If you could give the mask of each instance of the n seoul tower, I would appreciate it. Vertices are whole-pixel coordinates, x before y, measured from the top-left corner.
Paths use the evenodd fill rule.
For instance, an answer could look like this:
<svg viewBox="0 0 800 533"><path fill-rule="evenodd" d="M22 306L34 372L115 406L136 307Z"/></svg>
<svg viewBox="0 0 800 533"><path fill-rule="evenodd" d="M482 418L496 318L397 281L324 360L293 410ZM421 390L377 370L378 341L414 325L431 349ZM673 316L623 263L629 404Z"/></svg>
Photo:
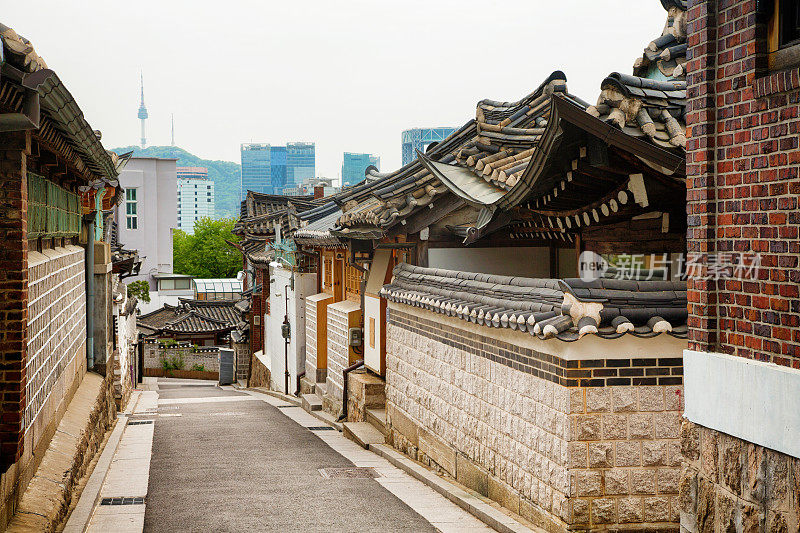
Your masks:
<svg viewBox="0 0 800 533"><path fill-rule="evenodd" d="M141 122L141 148L145 148L146 146L145 121L148 117L148 113L144 102L143 83L143 75L140 74L140 80L141 96L140 105L138 111L138 117Z"/></svg>

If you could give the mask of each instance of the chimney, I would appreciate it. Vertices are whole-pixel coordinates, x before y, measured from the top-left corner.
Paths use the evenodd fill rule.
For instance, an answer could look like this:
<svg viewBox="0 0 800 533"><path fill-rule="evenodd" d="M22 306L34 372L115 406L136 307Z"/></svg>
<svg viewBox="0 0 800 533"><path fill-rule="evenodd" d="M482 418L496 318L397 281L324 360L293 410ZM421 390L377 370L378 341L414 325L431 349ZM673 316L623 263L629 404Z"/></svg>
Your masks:
<svg viewBox="0 0 800 533"><path fill-rule="evenodd" d="M324 195L324 186L320 185L316 185L315 187L314 185L314 199L322 198Z"/></svg>

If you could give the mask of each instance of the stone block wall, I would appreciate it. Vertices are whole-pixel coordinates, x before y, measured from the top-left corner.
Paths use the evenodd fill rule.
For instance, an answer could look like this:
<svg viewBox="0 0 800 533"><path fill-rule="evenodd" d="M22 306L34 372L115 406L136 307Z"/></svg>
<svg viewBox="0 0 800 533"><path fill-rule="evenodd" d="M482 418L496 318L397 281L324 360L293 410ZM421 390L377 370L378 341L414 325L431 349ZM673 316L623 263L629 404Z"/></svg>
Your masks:
<svg viewBox="0 0 800 533"><path fill-rule="evenodd" d="M784 533L800 531L800 459L786 455L714 430L685 421L682 428L682 448L685 464L680 489L681 517L681 531L687 533L719 533L733 531Z"/></svg>
<svg viewBox="0 0 800 533"><path fill-rule="evenodd" d="M249 376L250 364L250 358L251 356L249 343L233 343L232 346L236 363L236 376L237 380L247 380Z"/></svg>
<svg viewBox="0 0 800 533"><path fill-rule="evenodd" d="M262 352L256 352L251 357L251 374L248 381L248 387L258 387L269 388L271 381L271 374L269 369L259 357Z"/></svg>
<svg viewBox="0 0 800 533"><path fill-rule="evenodd" d="M385 407L386 398L385 395L385 384L384 380L367 371L366 369L362 369L351 372L348 377L347 421L366 421L366 409L381 408Z"/></svg>
<svg viewBox="0 0 800 533"><path fill-rule="evenodd" d="M48 421L37 420L45 404L60 380L63 373L68 369L75 358L85 358L86 326L86 309L84 249L73 245L38 252L28 252L28 295L27 356L25 370L27 380L26 389L25 424L26 432Z"/></svg>
<svg viewBox="0 0 800 533"><path fill-rule="evenodd" d="M678 484L680 476L680 422L682 407L682 385L672 384L680 378L667 369L668 383L658 384L657 378L644 377L644 368L658 368L659 358L601 359L574 361L577 371L591 373L601 362L607 366L603 373L624 369L623 375L642 375L647 384L633 385L629 376L625 385L609 385L604 379L586 381L587 386L562 386L557 365L574 366L557 355L538 352L528 346L537 342L540 349L561 344L557 341L534 341L529 334L473 325L399 304L390 304L387 342L386 408L390 442L397 448L453 476L471 488L493 498L534 523L550 530L631 530L678 531ZM675 358L661 357L661 364L676 366ZM615 341L623 351L624 340ZM532 364L544 368L538 374ZM681 341L673 349L679 354Z"/></svg>
<svg viewBox="0 0 800 533"><path fill-rule="evenodd" d="M352 320L352 315L359 310L359 304L348 301L342 301L328 306L327 339L328 347L328 369L326 381L327 387L327 394L341 403L343 396L343 370L350 365L350 355L351 351L348 341L348 329Z"/></svg>
<svg viewBox="0 0 800 533"><path fill-rule="evenodd" d="M679 519L678 487L681 470L681 458L679 438L683 397L681 386L632 386L624 387L570 388L570 418L569 455L571 521L573 525L600 528L608 524L654 524L677 523Z"/></svg>
<svg viewBox="0 0 800 533"><path fill-rule="evenodd" d="M219 372L219 347L200 347L196 349L189 343L181 343L165 346L153 341L146 341L144 348L144 369L163 369L162 362L165 358L169 361L182 357L184 362L183 370L191 370L195 364L204 366L206 372Z"/></svg>

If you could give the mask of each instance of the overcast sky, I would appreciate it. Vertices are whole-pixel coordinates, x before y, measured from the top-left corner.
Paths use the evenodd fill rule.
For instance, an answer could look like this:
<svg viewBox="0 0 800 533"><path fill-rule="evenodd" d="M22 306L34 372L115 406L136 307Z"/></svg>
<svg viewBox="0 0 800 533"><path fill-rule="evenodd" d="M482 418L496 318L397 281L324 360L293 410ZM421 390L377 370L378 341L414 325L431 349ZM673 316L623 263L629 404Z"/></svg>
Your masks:
<svg viewBox="0 0 800 533"><path fill-rule="evenodd" d="M317 175L338 178L343 151L379 154L384 172L400 166L401 130L413 127L458 126L473 117L479 99L517 100L535 89L554 69L566 72L570 92L594 104L601 80L612 71L630 72L634 60L652 39L659 36L667 17L658 0L612 0L404 1L138 0L134 2L99 0L32 0L13 2L0 0L2 22L27 38L73 94L92 127L101 130L106 148L138 143L139 71L144 72L148 145L170 144L170 115L174 112L176 144L203 158L238 161L241 142L316 141Z"/></svg>

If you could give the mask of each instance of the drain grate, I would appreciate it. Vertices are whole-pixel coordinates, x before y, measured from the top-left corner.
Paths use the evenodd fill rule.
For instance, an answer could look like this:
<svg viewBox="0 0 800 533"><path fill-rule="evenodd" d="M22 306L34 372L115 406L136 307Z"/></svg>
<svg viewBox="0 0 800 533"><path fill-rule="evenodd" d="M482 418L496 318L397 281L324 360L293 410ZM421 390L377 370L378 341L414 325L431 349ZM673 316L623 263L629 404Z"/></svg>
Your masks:
<svg viewBox="0 0 800 533"><path fill-rule="evenodd" d="M324 431L331 430L331 431L335 430L335 428L328 426L310 426L312 427L307 427L308 430L315 431Z"/></svg>
<svg viewBox="0 0 800 533"><path fill-rule="evenodd" d="M323 478L327 479L354 478L375 478L380 476L372 467L341 467L339 468L324 468L318 470Z"/></svg>
<svg viewBox="0 0 800 533"><path fill-rule="evenodd" d="M132 421L128 422L128 426L139 425L149 424L153 424L154 421L152 420L146 420L144 421Z"/></svg>
<svg viewBox="0 0 800 533"><path fill-rule="evenodd" d="M287 405L279 405L275 407L281 409L286 408L291 408L298 407L298 406L291 404Z"/></svg>
<svg viewBox="0 0 800 533"><path fill-rule="evenodd" d="M145 504L145 497L110 497L108 498L102 498L100 505L126 505Z"/></svg>

